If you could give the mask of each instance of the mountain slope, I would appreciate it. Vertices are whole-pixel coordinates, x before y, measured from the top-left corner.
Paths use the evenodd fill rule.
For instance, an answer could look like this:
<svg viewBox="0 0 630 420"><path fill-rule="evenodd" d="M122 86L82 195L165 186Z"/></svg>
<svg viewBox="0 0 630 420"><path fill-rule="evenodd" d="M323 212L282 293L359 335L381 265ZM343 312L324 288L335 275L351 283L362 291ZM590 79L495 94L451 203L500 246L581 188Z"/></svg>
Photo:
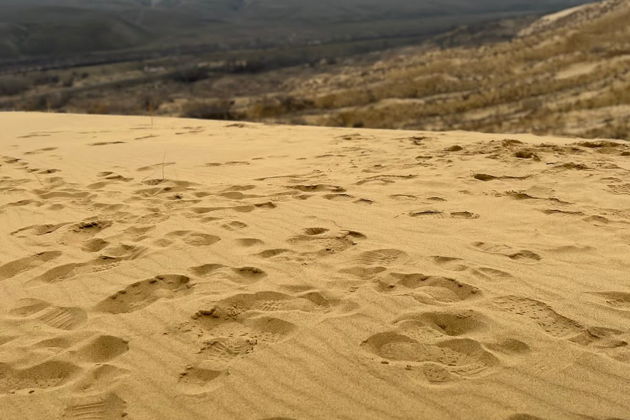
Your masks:
<svg viewBox="0 0 630 420"><path fill-rule="evenodd" d="M68 54L136 48L160 48L166 46L206 43L225 45L241 45L254 42L281 43L434 34L456 26L511 15L545 12L583 3L586 0L540 0L534 3L524 3L520 1L481 0L473 3L461 0L435 1L394 0L386 3L379 0L348 0L341 2L334 0L309 1L301 0L127 0L110 1L102 0L82 1L78 0L0 0L0 59L47 54Z"/></svg>
<svg viewBox="0 0 630 420"><path fill-rule="evenodd" d="M550 132L586 136L630 137L630 37L630 2L626 0L613 0L572 10L551 18L543 18L512 41L482 47L422 50L406 49L393 56L387 55L373 66L347 66L307 79L297 77L286 81L275 99L253 100L244 108L248 118L299 122L314 124L392 128L461 129L491 131ZM299 109L293 108L286 103L300 103Z"/></svg>

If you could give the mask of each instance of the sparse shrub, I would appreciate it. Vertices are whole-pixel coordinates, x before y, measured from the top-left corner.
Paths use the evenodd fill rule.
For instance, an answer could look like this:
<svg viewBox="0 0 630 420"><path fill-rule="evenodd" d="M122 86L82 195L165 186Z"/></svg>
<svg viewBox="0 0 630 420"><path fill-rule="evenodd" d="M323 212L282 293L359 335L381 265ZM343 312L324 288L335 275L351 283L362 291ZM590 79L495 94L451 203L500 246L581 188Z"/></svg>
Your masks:
<svg viewBox="0 0 630 420"><path fill-rule="evenodd" d="M255 118L271 118L302 111L314 106L313 101L288 95L279 95L277 96L272 96L264 97L258 101L256 103L250 110L251 116Z"/></svg>
<svg viewBox="0 0 630 420"><path fill-rule="evenodd" d="M139 102L138 108L143 111L148 113L152 113L156 111L164 101L164 97L159 94L154 92L146 92L141 94L138 100L138 104Z"/></svg>
<svg viewBox="0 0 630 420"><path fill-rule="evenodd" d="M170 75L169 78L174 81L181 83L193 83L202 80L207 79L209 75L208 69L198 66L194 66L180 69Z"/></svg>
<svg viewBox="0 0 630 420"><path fill-rule="evenodd" d="M74 84L75 78L75 74L73 73L71 74L67 74L61 78L61 85L64 87L72 87Z"/></svg>
<svg viewBox="0 0 630 420"><path fill-rule="evenodd" d="M187 118L210 119L227 120L234 119L234 115L232 111L233 101L222 99L217 100L207 101L193 101L185 104L182 110L182 116Z"/></svg>
<svg viewBox="0 0 630 420"><path fill-rule="evenodd" d="M63 108L70 100L70 94L66 92L55 92L50 94L33 96L29 98L22 103L21 108L28 111L57 111Z"/></svg>
<svg viewBox="0 0 630 420"><path fill-rule="evenodd" d="M42 85L54 85L59 83L60 79L57 74L53 74L46 72L41 73L37 73L31 77L32 83L37 86Z"/></svg>
<svg viewBox="0 0 630 420"><path fill-rule="evenodd" d="M14 76L6 76L0 78L0 96L10 96L19 94L24 92L30 88L30 83L26 78Z"/></svg>

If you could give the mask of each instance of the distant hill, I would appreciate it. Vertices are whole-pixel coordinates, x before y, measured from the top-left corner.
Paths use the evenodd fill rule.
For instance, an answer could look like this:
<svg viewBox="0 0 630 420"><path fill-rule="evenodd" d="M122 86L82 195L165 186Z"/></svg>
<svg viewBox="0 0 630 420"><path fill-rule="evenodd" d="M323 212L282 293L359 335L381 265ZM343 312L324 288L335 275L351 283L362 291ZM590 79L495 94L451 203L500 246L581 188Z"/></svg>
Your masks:
<svg viewBox="0 0 630 420"><path fill-rule="evenodd" d="M110 22L87 38L78 35L87 29L76 25L73 41L66 44L90 51L70 58L26 58L22 64L0 66L0 110L52 110L80 113L150 114L220 119L238 119L329 126L501 132L525 132L630 139L630 0L614 0L576 5L545 15L524 13L509 18L485 20L499 9L498 3L476 1L474 7L496 7L493 13L482 15L467 2L451 2L448 12L438 2L396 3L390 14L408 7L408 17L370 22L366 16L385 7L374 0L351 0L337 4L323 0L296 10L297 1L145 1L85 2L62 0L62 5L87 17L97 12ZM186 50L186 28L171 30L183 21L181 15L195 21L206 19L204 35L206 42L214 34L221 39L246 45L233 48ZM16 43L34 49L37 32L30 27L4 23L0 30L11 35L0 38L2 49L16 53ZM106 48L108 42L127 46L129 52L93 54L90 44ZM441 7L444 15L413 18L412 12L422 9ZM58 55L65 45L52 36L39 38L43 46L58 46ZM349 22L350 10L362 10L365 21ZM299 27L302 40L277 35ZM323 30L337 41L315 43ZM448 22L462 21L464 15L471 22L449 30ZM431 25L421 25L422 18L443 29L430 36ZM512 3L512 10L523 10L534 3ZM249 39L259 29L269 36ZM415 31L428 31L426 36L405 31L413 26ZM25 0L50 9L41 0ZM68 33L58 29L58 36L68 40ZM316 20L329 22L317 30ZM164 22L162 33L156 29L161 18ZM151 44L162 50L153 56ZM192 24L189 29L193 34L200 28ZM361 30L373 34L362 39ZM60 17L55 23L71 22ZM169 13L178 18L168 20Z"/></svg>
<svg viewBox="0 0 630 420"><path fill-rule="evenodd" d="M480 46L430 49L411 48L384 54L373 64L358 63L338 66L310 77L296 76L285 80L275 95L248 99L240 110L250 119L337 126L444 130L457 129L496 132L530 132L630 139L630 4L630 0L608 0L546 16L520 31L520 35L508 42Z"/></svg>
<svg viewBox="0 0 630 420"><path fill-rule="evenodd" d="M47 0L0 0L0 60L33 56L74 54L86 52L155 48L208 43L222 46L237 45L262 45L329 41L346 39L433 35L459 25L527 13L543 13L585 3L585 0L541 0L533 1L511 0L444 0L439 2L426 0L317 0Z"/></svg>

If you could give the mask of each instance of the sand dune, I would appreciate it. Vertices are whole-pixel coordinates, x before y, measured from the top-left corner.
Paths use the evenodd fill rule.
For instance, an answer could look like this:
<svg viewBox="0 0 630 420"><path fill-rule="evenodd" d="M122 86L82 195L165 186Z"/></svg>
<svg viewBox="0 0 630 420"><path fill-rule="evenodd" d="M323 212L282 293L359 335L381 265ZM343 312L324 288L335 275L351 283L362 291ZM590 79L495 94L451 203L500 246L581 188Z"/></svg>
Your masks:
<svg viewBox="0 0 630 420"><path fill-rule="evenodd" d="M630 144L617 141L587 141L536 136L314 128L150 118L1 113L0 158L0 402L2 419L385 419L601 419L630 417L630 347Z"/></svg>

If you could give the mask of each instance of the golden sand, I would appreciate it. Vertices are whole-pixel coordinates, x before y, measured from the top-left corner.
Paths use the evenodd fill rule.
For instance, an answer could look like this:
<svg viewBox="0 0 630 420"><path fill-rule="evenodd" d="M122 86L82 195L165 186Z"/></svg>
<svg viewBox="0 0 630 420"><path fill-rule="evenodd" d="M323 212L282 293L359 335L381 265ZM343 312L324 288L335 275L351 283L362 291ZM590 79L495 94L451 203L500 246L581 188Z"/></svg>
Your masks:
<svg viewBox="0 0 630 420"><path fill-rule="evenodd" d="M5 419L367 419L546 419L627 418L630 414L630 143L459 132L448 133L296 127L170 119L7 113L0 115L0 418Z"/></svg>

